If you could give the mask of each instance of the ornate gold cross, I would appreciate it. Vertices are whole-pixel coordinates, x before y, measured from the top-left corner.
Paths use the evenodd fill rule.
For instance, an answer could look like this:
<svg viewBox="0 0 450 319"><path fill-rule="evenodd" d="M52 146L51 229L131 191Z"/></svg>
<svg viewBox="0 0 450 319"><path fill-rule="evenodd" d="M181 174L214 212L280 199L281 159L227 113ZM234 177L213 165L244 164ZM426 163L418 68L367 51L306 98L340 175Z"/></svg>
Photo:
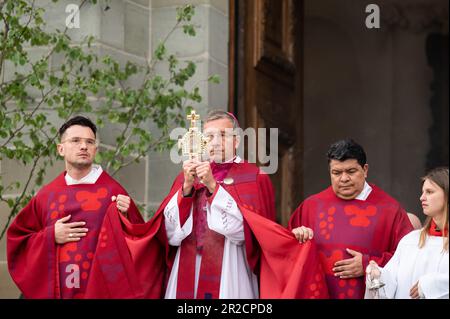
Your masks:
<svg viewBox="0 0 450 319"><path fill-rule="evenodd" d="M190 128L196 127L196 121L200 119L200 115L196 114L196 111L194 110L192 110L190 115L187 115L187 119L191 121L190 127L192 127Z"/></svg>
<svg viewBox="0 0 450 319"><path fill-rule="evenodd" d="M190 120L190 127L188 131L182 138L178 140L178 146L182 151L182 155L186 156L190 159L196 158L202 161L202 156L207 154L208 146L208 141L196 125L196 121L200 120L200 116L193 110L190 115L187 115L187 119Z"/></svg>

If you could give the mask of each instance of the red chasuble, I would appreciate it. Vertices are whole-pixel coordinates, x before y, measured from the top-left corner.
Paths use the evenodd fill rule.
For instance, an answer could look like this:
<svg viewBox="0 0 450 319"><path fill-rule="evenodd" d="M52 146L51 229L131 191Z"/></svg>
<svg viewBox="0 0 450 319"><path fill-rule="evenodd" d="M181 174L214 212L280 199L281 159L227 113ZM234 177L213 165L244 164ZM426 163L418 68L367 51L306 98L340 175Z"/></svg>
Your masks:
<svg viewBox="0 0 450 319"><path fill-rule="evenodd" d="M300 244L289 231L274 222L276 213L274 209L274 205L271 201L274 197L271 184L267 185L270 181L268 176L264 174L256 175L268 179L260 186L262 190L259 197L255 196L254 174L259 172L258 168L252 164L244 163L243 165L235 164L227 176L233 177L234 183L230 185L222 185L235 200L244 218L244 228L247 260L252 270L259 278L259 291L261 299L274 299L281 298L285 299L294 298L302 299L327 298L328 294L323 271L313 241L305 244Z"/></svg>
<svg viewBox="0 0 450 319"><path fill-rule="evenodd" d="M340 279L334 276L332 269L336 261L353 257L346 252L347 248L363 253L363 269L365 270L370 260L376 261L380 266L384 266L392 256L401 238L413 229L405 211L400 207L399 203L376 186L371 184L372 190L366 201L356 200L344 200L337 197L331 187L320 193L312 196L304 201L296 210L291 217L289 224L290 229L302 226L308 227L314 230L314 238L317 244L321 262L326 275L326 280L331 298L345 299L343 298L359 299L364 297L365 287L364 276L350 279Z"/></svg>
<svg viewBox="0 0 450 319"><path fill-rule="evenodd" d="M254 165L246 163L232 164L226 176L234 182L230 185L220 183L235 200L244 217L245 244L248 262L253 272L259 276L260 298L328 298L324 275L313 242L300 244L289 231L268 219L275 217L272 188L268 175L259 174L259 169ZM126 243L131 254L132 262L141 269L135 272L142 278L139 291L148 291L151 283L157 281L156 274L161 264L151 267L149 263L155 264L154 250L165 251L167 267L166 281L172 267L177 247L168 248L164 224L164 209L170 200L182 187L184 175L180 174L176 179L169 193L154 216L145 226L131 224L121 217L127 239ZM194 298L194 284L195 254L201 248L202 260L197 298L219 298L220 274L223 252L223 236L208 229L201 235L202 239L196 240L201 232L194 227L192 234L185 239L181 247L181 258L186 256L186 260L180 262L179 272L185 276L178 279L177 296L185 298ZM196 203L204 193L204 187L197 185L193 198L181 201L179 196L180 219L182 226L187 219L191 205ZM111 219L117 221L117 215L111 213ZM194 220L194 225L200 223Z"/></svg>
<svg viewBox="0 0 450 319"><path fill-rule="evenodd" d="M119 257L121 252L116 250L104 251L108 241L114 240L112 232L107 234L102 226L108 208L111 204L111 196L128 193L104 171L95 184L66 185L64 172L49 184L42 188L30 202L18 215L9 228L7 234L7 245L8 267L14 281L22 292L25 298L84 298L89 296L95 298L105 298L119 294L123 289L117 280L123 273L124 266ZM57 220L71 214L70 222L85 221L88 229L87 236L78 241L59 245L55 244L54 225ZM144 222L133 202L128 213L130 218L135 224ZM95 281L100 280L91 273L95 265L97 274L103 276L109 285L95 288ZM102 254L98 256L99 248Z"/></svg>

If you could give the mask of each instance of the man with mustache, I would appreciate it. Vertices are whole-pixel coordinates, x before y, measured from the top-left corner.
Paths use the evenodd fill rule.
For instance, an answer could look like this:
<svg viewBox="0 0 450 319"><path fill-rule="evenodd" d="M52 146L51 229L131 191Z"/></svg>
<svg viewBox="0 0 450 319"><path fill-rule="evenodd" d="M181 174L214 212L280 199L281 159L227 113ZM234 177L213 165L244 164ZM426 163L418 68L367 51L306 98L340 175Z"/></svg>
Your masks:
<svg viewBox="0 0 450 319"><path fill-rule="evenodd" d="M304 242L314 238L317 244L322 265L325 272L328 289L331 298L345 299L363 299L365 291L364 272L370 260L375 260L380 266L386 264L392 256L401 238L413 230L407 214L397 201L373 184L367 183L368 166L364 149L351 139L345 139L332 144L327 152L331 182L331 186L325 190L306 199L296 210L291 217L289 227L300 242Z"/></svg>

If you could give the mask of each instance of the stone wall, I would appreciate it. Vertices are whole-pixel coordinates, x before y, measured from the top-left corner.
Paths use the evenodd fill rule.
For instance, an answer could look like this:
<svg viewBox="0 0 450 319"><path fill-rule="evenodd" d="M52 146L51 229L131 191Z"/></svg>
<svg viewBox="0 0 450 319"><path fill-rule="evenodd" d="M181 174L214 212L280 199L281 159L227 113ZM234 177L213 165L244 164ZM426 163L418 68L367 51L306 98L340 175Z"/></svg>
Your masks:
<svg viewBox="0 0 450 319"><path fill-rule="evenodd" d="M82 8L80 15L80 29L70 30L69 34L74 41L79 41L87 35L94 35L97 40L93 46L99 54L107 54L124 63L128 60L139 63L145 63L145 60L176 22L176 7L188 3L196 5L194 20L199 29L196 38L186 38L179 29L170 40L168 46L169 52L175 52L181 61L192 60L197 63L197 73L189 84L188 88L198 84L204 98L203 102L196 106L203 116L209 109L216 108L226 109L228 104L228 0L179 1L155 0L112 0L107 2L99 0L99 5ZM171 163L168 154L155 154L151 153L140 163L129 166L115 176L137 202L146 204L154 211L168 192L174 178L181 166ZM56 5L49 0L43 0L38 3L47 10L45 18L49 29L64 29L66 4L78 2L69 0L60 0ZM7 271L5 242L4 238L0 243L0 298L17 298L19 294ZM14 162L3 160L0 164L0 170L4 184L12 180L23 181L29 167L21 167ZM111 147L114 143L114 137L119 129L113 125L106 125L99 133L102 147ZM61 161L47 173L46 183L51 180L65 167ZM0 209L0 228L6 223L8 208L1 204ZM205 82L211 74L219 74L222 80L218 86ZM10 64L5 66L5 79L13 75L14 69ZM42 49L33 49L32 55L37 57L46 51ZM53 66L60 63L57 55L51 62ZM131 85L139 83L137 79L132 79ZM94 107L97 102L93 96L92 101ZM155 130L149 125L148 130Z"/></svg>

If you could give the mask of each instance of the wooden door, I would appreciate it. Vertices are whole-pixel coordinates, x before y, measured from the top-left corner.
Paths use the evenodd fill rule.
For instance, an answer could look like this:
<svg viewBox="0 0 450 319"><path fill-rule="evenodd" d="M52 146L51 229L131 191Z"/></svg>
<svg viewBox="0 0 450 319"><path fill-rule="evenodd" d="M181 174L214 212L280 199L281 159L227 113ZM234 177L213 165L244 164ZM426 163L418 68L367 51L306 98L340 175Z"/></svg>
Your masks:
<svg viewBox="0 0 450 319"><path fill-rule="evenodd" d="M290 215L302 198L302 135L303 130L302 119L302 72L301 68L302 54L302 22L303 2L296 0L257 0L235 1L231 0L230 12L230 110L236 112L241 123L245 123L245 127L262 128L279 128L278 171L271 176L276 192L276 202L279 222L286 225Z"/></svg>

